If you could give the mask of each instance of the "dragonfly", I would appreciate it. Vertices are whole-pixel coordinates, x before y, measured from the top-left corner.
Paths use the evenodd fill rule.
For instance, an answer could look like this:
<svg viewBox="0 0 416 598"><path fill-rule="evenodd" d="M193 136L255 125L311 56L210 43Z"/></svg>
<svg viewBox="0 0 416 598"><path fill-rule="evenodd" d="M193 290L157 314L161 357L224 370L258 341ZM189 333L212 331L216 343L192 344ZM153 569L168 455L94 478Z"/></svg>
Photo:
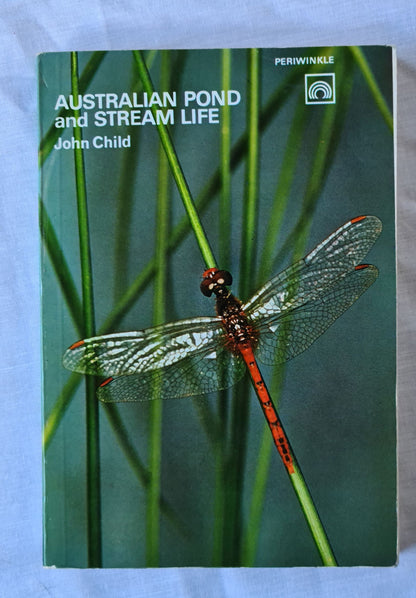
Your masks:
<svg viewBox="0 0 416 598"><path fill-rule="evenodd" d="M257 359L267 365L281 364L305 351L373 284L378 275L377 267L362 262L382 231L382 222L375 216L359 216L348 221L320 243L302 259L294 263L266 283L244 304L231 293L232 275L227 271L212 267L204 272L200 288L205 296L216 295L216 316L186 319L138 331L113 333L81 340L71 345L64 354L63 363L66 368L79 373L106 377L97 389L98 398L104 402L142 401L157 398L175 398L199 395L227 388L235 384L248 371L259 401L271 431L275 445L289 474L295 471L294 461L288 440L257 363Z"/></svg>

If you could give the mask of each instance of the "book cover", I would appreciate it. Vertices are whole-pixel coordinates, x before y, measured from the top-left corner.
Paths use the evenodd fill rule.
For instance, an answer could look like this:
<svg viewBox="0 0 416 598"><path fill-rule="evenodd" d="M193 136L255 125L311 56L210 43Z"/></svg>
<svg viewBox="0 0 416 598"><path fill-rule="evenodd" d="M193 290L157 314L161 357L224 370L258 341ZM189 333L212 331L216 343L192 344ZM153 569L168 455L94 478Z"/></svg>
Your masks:
<svg viewBox="0 0 416 598"><path fill-rule="evenodd" d="M40 188L44 449L44 565L60 567L185 567L388 566L397 563L395 350L394 51L388 47L365 47L45 53L39 57Z"/></svg>

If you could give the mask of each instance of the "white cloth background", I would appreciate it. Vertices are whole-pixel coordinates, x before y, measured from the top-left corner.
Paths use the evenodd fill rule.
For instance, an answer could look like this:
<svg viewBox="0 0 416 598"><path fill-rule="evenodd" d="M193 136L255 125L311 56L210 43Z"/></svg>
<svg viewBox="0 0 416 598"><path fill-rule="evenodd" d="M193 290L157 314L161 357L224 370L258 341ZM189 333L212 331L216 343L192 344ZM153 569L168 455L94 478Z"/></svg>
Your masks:
<svg viewBox="0 0 416 598"><path fill-rule="evenodd" d="M416 299L415 232L416 222L416 6L412 0L349 0L280 2L276 0L216 0L205 3L194 0L151 1L110 0L35 2L9 0L0 7L1 63L1 142L0 299L1 377L0 414L1 453L0 464L0 596L79 596L192 597L239 598L263 596L352 597L416 596L416 488L415 465L416 435L416 400L415 393L416 317L413 307ZM37 184L37 156L36 53L48 51L154 48L346 45L391 44L398 48L398 163L397 225L398 237L398 365L400 514L400 565L389 569L272 569L54 570L42 568L41 511L41 413L39 283L39 249Z"/></svg>

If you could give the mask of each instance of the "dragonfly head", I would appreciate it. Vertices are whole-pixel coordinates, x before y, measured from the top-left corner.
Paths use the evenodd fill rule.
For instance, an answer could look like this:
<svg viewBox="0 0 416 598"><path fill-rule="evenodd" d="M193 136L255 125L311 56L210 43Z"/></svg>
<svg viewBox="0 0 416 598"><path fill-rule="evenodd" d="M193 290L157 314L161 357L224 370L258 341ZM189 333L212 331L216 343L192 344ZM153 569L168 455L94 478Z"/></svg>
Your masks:
<svg viewBox="0 0 416 598"><path fill-rule="evenodd" d="M217 296L225 292L228 293L227 289L225 287L232 284L232 276L228 271L224 270L220 270L217 268L210 268L203 273L203 279L200 286L201 291L204 295L210 297L214 292Z"/></svg>

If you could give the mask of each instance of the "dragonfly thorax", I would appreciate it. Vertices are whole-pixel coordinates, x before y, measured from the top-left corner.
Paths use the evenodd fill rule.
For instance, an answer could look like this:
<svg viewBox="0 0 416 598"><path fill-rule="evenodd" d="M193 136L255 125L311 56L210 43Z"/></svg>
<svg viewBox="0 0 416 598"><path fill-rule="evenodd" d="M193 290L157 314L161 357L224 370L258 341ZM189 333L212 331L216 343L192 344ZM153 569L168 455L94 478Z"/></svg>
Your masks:
<svg viewBox="0 0 416 598"><path fill-rule="evenodd" d="M242 308L241 301L229 292L227 296L223 297L217 295L216 302L216 308L217 314L221 317L223 326L226 332L226 342L229 350L238 354L243 347L249 346L253 349L256 349L258 338L258 331L249 321Z"/></svg>

